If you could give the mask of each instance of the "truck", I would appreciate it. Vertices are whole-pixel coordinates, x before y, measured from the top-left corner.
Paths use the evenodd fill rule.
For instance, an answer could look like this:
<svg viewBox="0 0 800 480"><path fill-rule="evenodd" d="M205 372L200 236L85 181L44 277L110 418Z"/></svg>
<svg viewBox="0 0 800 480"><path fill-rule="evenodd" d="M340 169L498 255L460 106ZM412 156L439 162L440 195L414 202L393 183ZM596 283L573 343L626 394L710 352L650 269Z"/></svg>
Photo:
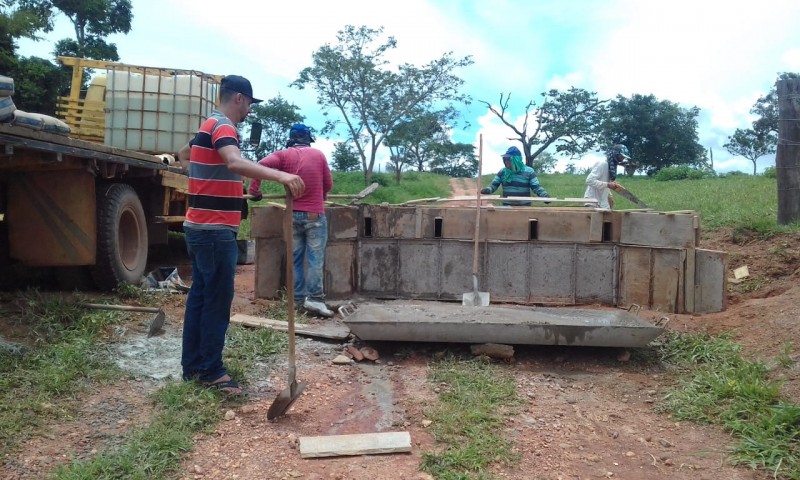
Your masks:
<svg viewBox="0 0 800 480"><path fill-rule="evenodd" d="M180 230L188 205L188 176L175 159L177 152L194 134L217 103L221 77L196 71L148 67L70 57L57 57L60 64L73 68L69 95L58 99L57 114L69 127L69 135L57 134L8 123L0 123L0 277L8 281L14 273L34 267L44 267L70 282L88 282L99 289L110 290L121 284L138 284L146 270L150 245L167 243L169 230ZM81 88L88 68L93 73L87 90Z"/></svg>

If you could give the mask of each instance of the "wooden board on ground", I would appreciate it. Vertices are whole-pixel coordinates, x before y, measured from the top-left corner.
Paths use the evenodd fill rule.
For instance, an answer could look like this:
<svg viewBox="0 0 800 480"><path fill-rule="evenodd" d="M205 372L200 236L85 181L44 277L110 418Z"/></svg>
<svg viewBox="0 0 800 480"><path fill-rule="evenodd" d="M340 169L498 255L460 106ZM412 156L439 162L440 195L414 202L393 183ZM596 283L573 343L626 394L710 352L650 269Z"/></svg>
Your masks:
<svg viewBox="0 0 800 480"><path fill-rule="evenodd" d="M301 335L339 340L343 340L349 337L350 331L348 327L337 325L314 325L296 324L295 330L296 334ZM237 313L231 317L230 322L253 327L264 327L279 331L288 331L288 322L242 314Z"/></svg>
<svg viewBox="0 0 800 480"><path fill-rule="evenodd" d="M411 441L409 432L385 432L381 433L355 434L311 437L299 437L299 447L301 458L307 458L377 454L411 452Z"/></svg>

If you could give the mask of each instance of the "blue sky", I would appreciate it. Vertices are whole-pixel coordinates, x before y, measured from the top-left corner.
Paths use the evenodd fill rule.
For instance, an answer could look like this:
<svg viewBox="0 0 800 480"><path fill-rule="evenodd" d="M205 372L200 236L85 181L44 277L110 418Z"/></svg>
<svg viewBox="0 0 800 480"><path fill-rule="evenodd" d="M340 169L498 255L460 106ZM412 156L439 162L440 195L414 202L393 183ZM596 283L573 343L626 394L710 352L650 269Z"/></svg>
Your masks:
<svg viewBox="0 0 800 480"><path fill-rule="evenodd" d="M565 89L573 86L597 92L600 99L643 94L701 109L699 135L701 144L714 150L714 167L720 172L735 170L753 172L750 160L732 157L721 147L736 128L747 128L754 118L748 112L758 97L769 91L780 71L800 72L800 0L727 1L707 0L674 0L666 3L635 0L492 0L407 0L403 2L381 2L356 0L287 2L257 2L253 0L133 0L134 18L132 33L109 38L117 44L122 63L195 70L216 74L241 74L252 80L256 97L271 98L280 95L299 106L311 126L321 126L321 116L314 91L299 91L288 86L303 68L311 64L311 53L325 43L336 43L336 33L346 25L384 27L384 33L396 37L398 46L391 59L421 65L451 50L459 58L470 54L476 63L456 73L465 80L463 91L477 100L497 102L501 92L512 94L512 117L517 121L529 99L540 100L539 93L551 88ZM454 141L478 144L478 134L484 137L484 174L501 168L500 154L511 144L511 131L496 120L478 101L463 110L473 128L454 131ZM69 22L61 16L54 32L40 42L19 41L19 54L51 58L54 40L74 35ZM560 159L560 168L570 161L581 167L589 166L600 153L593 152L577 160ZM334 139L318 139L317 146L330 155ZM758 161L758 171L774 163L773 156Z"/></svg>

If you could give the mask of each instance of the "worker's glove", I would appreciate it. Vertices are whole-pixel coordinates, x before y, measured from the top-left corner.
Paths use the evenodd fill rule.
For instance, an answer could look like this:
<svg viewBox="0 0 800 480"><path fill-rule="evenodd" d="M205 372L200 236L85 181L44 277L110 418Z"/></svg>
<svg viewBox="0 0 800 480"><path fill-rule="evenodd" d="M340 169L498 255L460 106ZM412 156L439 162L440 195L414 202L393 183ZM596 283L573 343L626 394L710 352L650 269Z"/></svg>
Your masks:
<svg viewBox="0 0 800 480"><path fill-rule="evenodd" d="M251 191L249 200L253 202L257 202L262 200L263 199L263 195L261 191L257 191L259 192L252 193Z"/></svg>
<svg viewBox="0 0 800 480"><path fill-rule="evenodd" d="M482 194L491 194L492 192L490 188L488 187L484 188L479 192Z"/></svg>

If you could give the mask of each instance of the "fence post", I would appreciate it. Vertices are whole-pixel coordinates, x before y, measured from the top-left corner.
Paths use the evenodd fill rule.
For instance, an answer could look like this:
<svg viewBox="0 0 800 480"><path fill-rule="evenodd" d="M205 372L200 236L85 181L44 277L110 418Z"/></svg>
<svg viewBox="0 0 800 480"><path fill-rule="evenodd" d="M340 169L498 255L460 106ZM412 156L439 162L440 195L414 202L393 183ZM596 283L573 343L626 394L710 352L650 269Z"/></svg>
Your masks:
<svg viewBox="0 0 800 480"><path fill-rule="evenodd" d="M781 226L800 220L800 77L780 79L777 83L778 105L778 141L776 158L777 188L778 200L777 221Z"/></svg>

